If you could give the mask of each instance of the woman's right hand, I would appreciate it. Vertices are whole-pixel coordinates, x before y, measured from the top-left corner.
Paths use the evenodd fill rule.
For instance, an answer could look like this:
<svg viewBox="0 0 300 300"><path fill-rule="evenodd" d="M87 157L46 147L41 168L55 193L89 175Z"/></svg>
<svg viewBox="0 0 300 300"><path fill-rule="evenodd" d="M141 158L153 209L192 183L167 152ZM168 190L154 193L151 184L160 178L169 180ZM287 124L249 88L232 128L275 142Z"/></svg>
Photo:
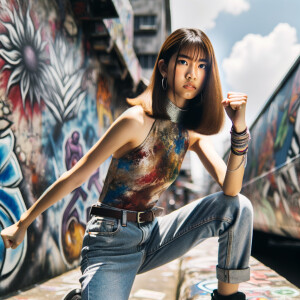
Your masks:
<svg viewBox="0 0 300 300"><path fill-rule="evenodd" d="M22 242L25 236L27 228L24 228L17 223L14 224L6 228L1 231L1 236L3 240L5 248L10 248L14 249L18 247Z"/></svg>

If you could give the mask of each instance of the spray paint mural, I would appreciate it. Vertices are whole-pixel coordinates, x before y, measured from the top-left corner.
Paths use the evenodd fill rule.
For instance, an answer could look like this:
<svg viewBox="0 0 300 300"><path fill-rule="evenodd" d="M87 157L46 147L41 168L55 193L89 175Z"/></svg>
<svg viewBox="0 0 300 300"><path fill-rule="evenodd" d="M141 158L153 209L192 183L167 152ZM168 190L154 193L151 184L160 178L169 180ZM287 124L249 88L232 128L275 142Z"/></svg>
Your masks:
<svg viewBox="0 0 300 300"><path fill-rule="evenodd" d="M23 178L16 154L14 151L15 147L15 138L13 132L10 128L12 124L8 119L8 116L12 113L4 101L0 100L0 105L0 182L0 222L1 226L0 229L10 225L18 220L26 208L23 198L20 192L19 185ZM8 282L9 278L16 275L24 261L27 248L27 235L22 244L16 251L7 251L4 247L3 243L0 243L0 281L4 283Z"/></svg>
<svg viewBox="0 0 300 300"><path fill-rule="evenodd" d="M109 83L104 86L105 78L101 78L97 86L97 63L85 55L82 34L73 18L68 1L43 0L29 1L10 1L0 0L0 230L18 220L23 212L34 203L47 187L74 165L99 138L98 114L99 110L96 99L102 98L102 105L111 124ZM89 180L36 219L29 228L24 242L15 250L6 250L0 238L0 296L7 293L61 273L78 265L84 228L87 221L89 208L98 198L101 192L104 173L101 166L101 173L98 168ZM97 87L103 89L97 94Z"/></svg>
<svg viewBox="0 0 300 300"><path fill-rule="evenodd" d="M96 101L97 105L98 118L100 126L100 134L102 135L109 127L113 122L114 117L112 116L114 115L112 107L112 93L111 95L108 79L103 76L99 76L98 82L97 95ZM103 163L101 167L100 174L101 182L103 182L111 161L111 159L108 159ZM101 188L102 190L102 185Z"/></svg>
<svg viewBox="0 0 300 300"><path fill-rule="evenodd" d="M242 192L250 198L253 204L255 212L254 217L254 225L256 229L289 237L300 238L300 189L299 185L300 179L300 56L299 58L287 76L283 81L278 90L270 100L258 118L250 129L252 137L248 154L248 163L245 173L244 184Z"/></svg>

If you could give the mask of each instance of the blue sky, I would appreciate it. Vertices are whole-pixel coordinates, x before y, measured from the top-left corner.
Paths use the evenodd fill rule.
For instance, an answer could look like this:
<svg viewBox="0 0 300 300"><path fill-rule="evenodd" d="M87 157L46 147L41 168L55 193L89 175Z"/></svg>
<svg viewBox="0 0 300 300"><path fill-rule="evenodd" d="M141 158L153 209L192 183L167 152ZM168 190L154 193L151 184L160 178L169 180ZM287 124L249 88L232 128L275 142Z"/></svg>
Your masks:
<svg viewBox="0 0 300 300"><path fill-rule="evenodd" d="M213 28L207 31L207 33L211 38L213 43L219 43L218 48L224 48L220 52L220 57L221 59L228 55L234 43L242 38L249 33L265 35L269 34L279 23L287 23L296 28L298 41L300 42L300 0L251 0L249 10L236 16L233 16L225 12L221 12L216 20L216 26Z"/></svg>

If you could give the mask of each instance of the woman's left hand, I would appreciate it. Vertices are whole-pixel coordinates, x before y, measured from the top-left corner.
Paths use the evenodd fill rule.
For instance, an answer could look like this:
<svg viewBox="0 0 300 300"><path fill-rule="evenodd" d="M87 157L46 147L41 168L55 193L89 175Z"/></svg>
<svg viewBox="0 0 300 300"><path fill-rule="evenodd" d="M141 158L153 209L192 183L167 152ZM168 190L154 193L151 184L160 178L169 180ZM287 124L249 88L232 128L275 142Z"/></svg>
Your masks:
<svg viewBox="0 0 300 300"><path fill-rule="evenodd" d="M243 131L246 127L245 115L247 99L248 97L247 95L243 93L234 92L230 92L226 95L228 96L222 102L224 108L234 127L237 132L239 132Z"/></svg>

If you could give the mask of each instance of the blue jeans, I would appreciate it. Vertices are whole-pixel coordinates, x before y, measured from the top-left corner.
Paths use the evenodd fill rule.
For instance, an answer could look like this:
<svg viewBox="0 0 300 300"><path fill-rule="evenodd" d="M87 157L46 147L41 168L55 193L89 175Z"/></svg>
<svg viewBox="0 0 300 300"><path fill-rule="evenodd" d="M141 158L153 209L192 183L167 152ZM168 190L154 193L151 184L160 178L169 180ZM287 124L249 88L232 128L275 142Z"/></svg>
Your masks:
<svg viewBox="0 0 300 300"><path fill-rule="evenodd" d="M222 191L195 201L165 216L156 218L153 222L141 224L128 222L126 227L121 227L121 221L113 218L93 216L88 223L83 242L81 267L82 275L80 279L82 287L82 300L98 300L127 300L136 274L145 272L169 262L181 256L193 247L210 237L219 237L218 263L216 270L217 279L224 282L233 283L238 283L249 280L250 276L249 261L252 237L252 218L253 212L251 203L243 194L234 197L226 196Z"/></svg>

